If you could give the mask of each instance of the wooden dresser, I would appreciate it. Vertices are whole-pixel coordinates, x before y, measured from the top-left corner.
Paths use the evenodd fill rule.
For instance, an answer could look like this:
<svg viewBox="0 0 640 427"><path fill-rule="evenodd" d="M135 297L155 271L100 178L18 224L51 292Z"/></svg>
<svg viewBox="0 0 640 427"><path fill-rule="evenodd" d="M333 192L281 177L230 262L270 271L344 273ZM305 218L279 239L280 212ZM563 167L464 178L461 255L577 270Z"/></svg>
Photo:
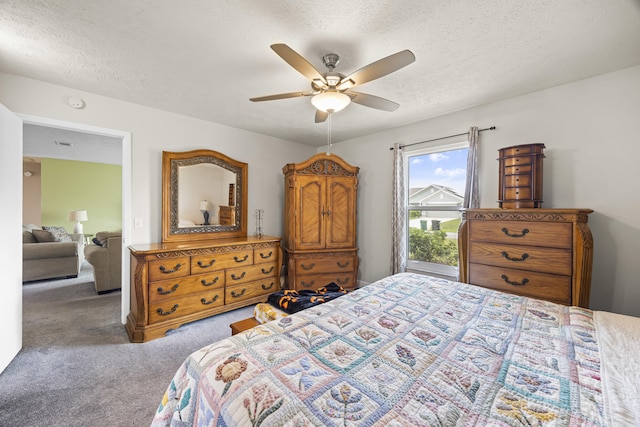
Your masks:
<svg viewBox="0 0 640 427"><path fill-rule="evenodd" d="M297 290L316 289L333 282L342 287L352 289L357 286L358 260L356 241L356 202L359 168L348 164L338 156L320 153L299 164L288 164L282 169L285 176L285 210L284 247L287 269L287 288Z"/></svg>
<svg viewBox="0 0 640 427"><path fill-rule="evenodd" d="M460 281L499 290L560 303L588 308L589 303L593 250L593 239L587 223L591 209L538 209L464 209L458 235L460 256Z"/></svg>
<svg viewBox="0 0 640 427"><path fill-rule="evenodd" d="M131 246L131 295L130 312L127 318L126 329L131 342L144 342L164 336L167 331L186 323L245 306L265 301L267 295L280 289L281 251L279 237L262 236L264 237L243 237L213 240Z"/></svg>

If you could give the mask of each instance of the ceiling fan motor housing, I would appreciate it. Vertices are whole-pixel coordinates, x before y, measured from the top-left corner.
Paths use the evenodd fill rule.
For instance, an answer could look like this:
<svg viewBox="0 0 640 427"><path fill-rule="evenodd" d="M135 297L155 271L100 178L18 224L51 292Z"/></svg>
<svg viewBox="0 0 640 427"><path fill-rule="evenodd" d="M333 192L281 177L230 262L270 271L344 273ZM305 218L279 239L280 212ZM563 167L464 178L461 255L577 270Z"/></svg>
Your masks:
<svg viewBox="0 0 640 427"><path fill-rule="evenodd" d="M339 62L339 55L335 53L326 53L322 58L324 64L331 72Z"/></svg>

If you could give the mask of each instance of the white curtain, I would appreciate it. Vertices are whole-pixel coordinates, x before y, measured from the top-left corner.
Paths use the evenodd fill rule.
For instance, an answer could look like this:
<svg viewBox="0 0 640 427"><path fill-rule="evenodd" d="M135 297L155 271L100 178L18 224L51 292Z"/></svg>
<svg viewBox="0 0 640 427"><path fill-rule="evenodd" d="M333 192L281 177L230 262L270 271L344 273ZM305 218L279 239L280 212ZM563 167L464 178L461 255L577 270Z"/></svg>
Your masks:
<svg viewBox="0 0 640 427"><path fill-rule="evenodd" d="M466 183L465 194L463 204L463 208L479 208L478 176L477 164L478 148L478 140L479 132L478 127L471 127L468 132L468 137L469 145L468 150Z"/></svg>
<svg viewBox="0 0 640 427"><path fill-rule="evenodd" d="M406 209L404 177L403 152L399 143L395 143L393 151L394 155L393 176L392 215L392 260L391 267L392 275L406 271L407 260Z"/></svg>

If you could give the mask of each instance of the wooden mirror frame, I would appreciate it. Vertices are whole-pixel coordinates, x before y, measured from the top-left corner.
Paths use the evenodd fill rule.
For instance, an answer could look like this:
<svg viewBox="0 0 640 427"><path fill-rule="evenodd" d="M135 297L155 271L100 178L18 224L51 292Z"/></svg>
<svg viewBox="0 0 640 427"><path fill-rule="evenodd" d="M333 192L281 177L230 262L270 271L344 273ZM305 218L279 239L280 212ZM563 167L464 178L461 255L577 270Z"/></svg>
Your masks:
<svg viewBox="0 0 640 427"><path fill-rule="evenodd" d="M163 151L162 156L162 242L164 243L242 237L247 235L247 214L248 164L234 160L227 156L216 151L203 149L184 152L169 152ZM200 225L193 227L178 227L178 167L183 166L197 165L204 163L210 163L221 167L236 174L235 193L235 225Z"/></svg>

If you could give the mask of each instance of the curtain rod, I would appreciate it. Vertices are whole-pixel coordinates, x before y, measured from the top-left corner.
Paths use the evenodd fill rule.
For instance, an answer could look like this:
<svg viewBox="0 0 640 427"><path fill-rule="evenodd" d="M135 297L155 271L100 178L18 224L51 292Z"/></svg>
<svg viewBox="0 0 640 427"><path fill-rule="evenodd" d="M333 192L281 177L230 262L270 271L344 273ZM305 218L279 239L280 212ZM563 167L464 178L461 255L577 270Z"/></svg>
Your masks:
<svg viewBox="0 0 640 427"><path fill-rule="evenodd" d="M399 148L401 149L405 147L426 143L448 138L466 135L468 135L468 131L464 133L460 133L458 134L441 137L428 140L409 144L400 145ZM495 130L497 126L490 126L492 127L481 129L479 129L479 132L490 130ZM390 147L390 150L394 150L394 147Z"/></svg>

